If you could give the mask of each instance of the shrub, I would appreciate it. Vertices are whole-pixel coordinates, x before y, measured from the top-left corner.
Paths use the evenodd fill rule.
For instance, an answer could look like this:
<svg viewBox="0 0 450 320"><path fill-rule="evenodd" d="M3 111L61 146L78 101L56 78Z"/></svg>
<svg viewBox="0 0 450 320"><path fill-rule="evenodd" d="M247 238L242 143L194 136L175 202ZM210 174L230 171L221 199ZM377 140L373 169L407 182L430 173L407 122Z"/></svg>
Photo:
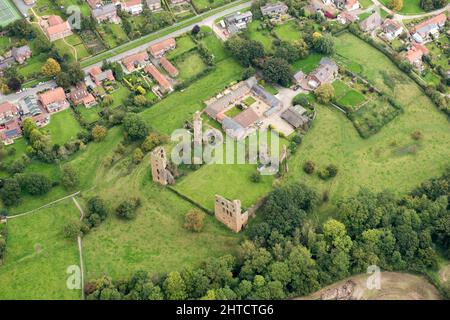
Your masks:
<svg viewBox="0 0 450 320"><path fill-rule="evenodd" d="M140 205L140 200L138 199L130 199L123 201L116 209L116 214L119 218L126 219L130 220L135 218L137 214L137 209Z"/></svg>
<svg viewBox="0 0 450 320"><path fill-rule="evenodd" d="M83 230L82 224L80 221L76 220L72 220L65 225L63 231L65 237L72 240L77 238L78 236L82 234L82 228Z"/></svg>
<svg viewBox="0 0 450 320"><path fill-rule="evenodd" d="M260 172L256 172L252 174L250 178L251 182L255 183L259 183L261 180L261 176Z"/></svg>
<svg viewBox="0 0 450 320"><path fill-rule="evenodd" d="M185 222L184 227L188 230L194 232L199 232L203 229L204 225L205 214L201 211L198 209L190 209L192 210L188 211L185 217Z"/></svg>
<svg viewBox="0 0 450 320"><path fill-rule="evenodd" d="M421 131L419 130L414 131L411 135L411 138L414 140L421 140L423 137L423 135Z"/></svg>
<svg viewBox="0 0 450 320"><path fill-rule="evenodd" d="M315 170L315 166L314 162L310 161L306 161L303 167L304 171L308 174L313 174Z"/></svg>
<svg viewBox="0 0 450 320"><path fill-rule="evenodd" d="M30 174L27 174L20 177L19 182L21 185L25 190L27 192L32 195L41 195L46 193L50 190L52 186L52 181L51 183L50 179L45 176L39 174L35 174L34 173Z"/></svg>
<svg viewBox="0 0 450 320"><path fill-rule="evenodd" d="M338 168L335 165L331 164L325 168L319 171L318 174L319 177L324 180L327 180L336 176L338 172Z"/></svg>

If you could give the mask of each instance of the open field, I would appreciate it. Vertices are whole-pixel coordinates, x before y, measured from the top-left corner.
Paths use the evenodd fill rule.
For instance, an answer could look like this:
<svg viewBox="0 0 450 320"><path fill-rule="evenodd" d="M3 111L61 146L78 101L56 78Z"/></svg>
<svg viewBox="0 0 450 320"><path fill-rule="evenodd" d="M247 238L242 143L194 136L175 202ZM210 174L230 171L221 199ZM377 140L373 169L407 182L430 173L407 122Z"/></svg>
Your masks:
<svg viewBox="0 0 450 320"><path fill-rule="evenodd" d="M408 191L428 178L440 175L449 163L450 153L450 125L447 119L420 90L413 81L408 78L387 59L384 55L350 34L345 34L336 41L338 52L361 65L364 76L375 82L376 86L393 94L405 107L405 111L383 127L381 131L367 139L362 139L354 129L350 120L342 113L329 107L318 106L318 115L311 129L306 136L298 151L289 161L290 172L287 181L301 181L316 188L319 192L329 191L332 202L354 193L361 187L366 187L378 192L387 188L398 195ZM302 171L303 162L310 160L316 162L316 167L321 168L331 163L337 164L340 172L334 179L324 182L315 175L310 176ZM393 79L399 79L391 90L383 81L382 72L388 72ZM423 134L423 139L418 142L411 139L411 133L419 129ZM406 153L398 152L416 143L415 153ZM377 64L370 63L377 60Z"/></svg>
<svg viewBox="0 0 450 320"><path fill-rule="evenodd" d="M206 68L206 64L205 64L200 56L197 51L192 51L187 54L180 57L175 61L175 65L179 71L179 79L183 81L190 79L201 73Z"/></svg>
<svg viewBox="0 0 450 320"><path fill-rule="evenodd" d="M17 9L12 2L13 1L7 0L0 0L0 26L5 26L21 18L21 16Z"/></svg>
<svg viewBox="0 0 450 320"><path fill-rule="evenodd" d="M80 299L80 290L68 290L65 283L69 275L65 272L70 265L79 265L78 248L75 240L66 240L62 234L64 225L69 221L79 219L79 212L70 198L51 207L37 211L33 214L9 220L8 225L9 232L8 243L8 248L5 265L0 266L0 299Z"/></svg>
<svg viewBox="0 0 450 320"><path fill-rule="evenodd" d="M407 1L403 1L403 6L399 13L404 14L418 14L423 12L423 10L420 6L420 4L421 0L405 0ZM390 0L380 0L380 2L387 6L390 2Z"/></svg>
<svg viewBox="0 0 450 320"><path fill-rule="evenodd" d="M168 59L173 59L182 54L186 52L191 50L196 47L196 45L189 35L183 35L183 36L176 38L176 48L168 53L167 56Z"/></svg>
<svg viewBox="0 0 450 320"><path fill-rule="evenodd" d="M381 290L367 288L367 280L370 275L366 274L357 275L341 281L324 288L312 295L300 298L302 300L319 300L322 294L331 289L335 289L340 287L350 280L357 284L351 297L352 299L361 300L437 300L441 299L438 290L422 277L409 274L390 272L383 272L380 274L381 278Z"/></svg>

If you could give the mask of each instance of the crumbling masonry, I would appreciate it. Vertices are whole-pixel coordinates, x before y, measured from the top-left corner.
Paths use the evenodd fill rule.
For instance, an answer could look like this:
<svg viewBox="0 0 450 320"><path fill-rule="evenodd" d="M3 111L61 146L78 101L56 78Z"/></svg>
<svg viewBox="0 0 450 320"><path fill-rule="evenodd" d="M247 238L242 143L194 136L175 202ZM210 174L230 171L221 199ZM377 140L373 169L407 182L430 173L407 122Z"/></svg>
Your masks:
<svg viewBox="0 0 450 320"><path fill-rule="evenodd" d="M171 172L168 167L168 161L166 155L165 149L162 147L157 147L152 151L151 156L151 163L152 177L153 181L161 184L162 185L172 184L176 182Z"/></svg>
<svg viewBox="0 0 450 320"><path fill-rule="evenodd" d="M241 204L240 200L236 200L230 201L221 196L217 195L215 197L215 217L233 231L237 232L241 231L243 227L247 225L248 219L248 211L242 213Z"/></svg>

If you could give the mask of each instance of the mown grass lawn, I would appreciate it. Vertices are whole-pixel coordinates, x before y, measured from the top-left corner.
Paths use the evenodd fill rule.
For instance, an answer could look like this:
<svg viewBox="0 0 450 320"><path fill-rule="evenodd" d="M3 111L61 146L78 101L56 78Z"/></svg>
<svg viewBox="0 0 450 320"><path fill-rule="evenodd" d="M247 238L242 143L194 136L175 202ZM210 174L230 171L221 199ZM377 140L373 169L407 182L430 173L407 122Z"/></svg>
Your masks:
<svg viewBox="0 0 450 320"><path fill-rule="evenodd" d="M297 61L293 63L293 69L294 71L298 71L300 70L307 74L316 68L319 64L321 59L322 59L323 55L316 53L311 53L309 56L303 59L297 60Z"/></svg>
<svg viewBox="0 0 450 320"><path fill-rule="evenodd" d="M299 30L295 21L290 21L283 24L276 26L274 29L275 34L277 35L280 40L291 42L295 41L300 39L301 34Z"/></svg>
<svg viewBox="0 0 450 320"><path fill-rule="evenodd" d="M248 33L251 40L259 41L263 44L264 48L267 52L271 52L272 50L272 43L274 39L270 34L271 33L267 30L258 30L258 28L261 24L261 21L257 20L253 20L247 27Z"/></svg>
<svg viewBox="0 0 450 320"><path fill-rule="evenodd" d="M182 81L190 79L201 73L207 67L200 56L198 52L194 51L186 55L184 55L176 60L175 64L179 71L179 79Z"/></svg>
<svg viewBox="0 0 450 320"><path fill-rule="evenodd" d="M202 32L206 32L208 34L204 38L199 41L204 44L211 52L213 54L215 58L215 62L219 62L231 56L230 55L225 49L221 40L217 38L217 37L214 32L210 28L206 26L202 26L201 28Z"/></svg>
<svg viewBox="0 0 450 320"><path fill-rule="evenodd" d="M176 48L168 53L167 56L168 59L173 59L178 56L186 52L191 50L196 47L196 44L188 34L175 38L176 42Z"/></svg>
<svg viewBox="0 0 450 320"><path fill-rule="evenodd" d="M403 2L403 6L399 13L406 14L416 14L424 12L420 5L421 0L406 0L404 1ZM380 2L387 6L390 2L392 0L380 0Z"/></svg>
<svg viewBox="0 0 450 320"><path fill-rule="evenodd" d="M68 222L79 218L79 212L70 198L49 208L40 210L30 215L8 220L8 249L5 264L0 267L0 299L4 300L9 299L78 299L82 296L79 290L69 290L66 285L69 274L65 272L70 265L79 265L78 247L75 240L67 240L63 234L63 228Z"/></svg>
<svg viewBox="0 0 450 320"><path fill-rule="evenodd" d="M50 123L41 130L50 135L52 143L62 145L72 139L76 137L81 128L74 116L70 108L65 110L58 113L52 115Z"/></svg>
<svg viewBox="0 0 450 320"><path fill-rule="evenodd" d="M363 186L378 192L387 188L396 194L403 194L430 177L439 176L450 161L450 125L445 115L440 112L422 92L413 81L408 78L381 53L351 34L343 34L336 42L337 52L363 66L363 75L373 81L377 87L392 94L404 107L404 112L383 127L381 131L367 139L362 139L344 114L330 107L318 106L318 115L313 125L296 154L289 161L290 170L287 181L301 181L315 188L320 192L329 191L331 202L323 208L323 212L333 214L336 201L356 192ZM316 168L320 169L332 162L338 166L339 172L336 178L325 182L319 179L316 174L309 176L301 169L307 159L316 162ZM415 143L417 144L416 153L398 155L397 150ZM396 81L393 87L385 84L382 77L386 71ZM423 134L423 139L418 143L411 139L411 133L419 129Z"/></svg>
<svg viewBox="0 0 450 320"><path fill-rule="evenodd" d="M346 107L349 109L354 109L365 101L365 98L363 94L355 90L351 90L346 93L339 99L336 101L341 105Z"/></svg>

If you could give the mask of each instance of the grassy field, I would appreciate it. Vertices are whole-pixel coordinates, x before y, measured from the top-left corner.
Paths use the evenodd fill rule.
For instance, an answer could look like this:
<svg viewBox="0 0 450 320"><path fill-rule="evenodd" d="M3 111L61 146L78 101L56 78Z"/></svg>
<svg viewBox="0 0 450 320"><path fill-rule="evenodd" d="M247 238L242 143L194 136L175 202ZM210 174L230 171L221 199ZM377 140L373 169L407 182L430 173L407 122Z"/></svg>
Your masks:
<svg viewBox="0 0 450 320"><path fill-rule="evenodd" d="M176 38L176 48L168 53L167 56L168 59L173 59L182 54L196 47L196 45L189 35L183 35L183 36Z"/></svg>
<svg viewBox="0 0 450 320"><path fill-rule="evenodd" d="M222 41L218 39L214 32L208 27L204 26L202 27L201 28L202 32L206 32L207 34L204 38L199 41L204 44L211 52L214 56L216 62L219 62L229 57L231 55L224 48Z"/></svg>
<svg viewBox="0 0 450 320"><path fill-rule="evenodd" d="M299 30L295 21L289 21L289 22L279 25L274 28L274 31L277 36L280 40L291 42L298 40L299 40L301 34Z"/></svg>
<svg viewBox="0 0 450 320"><path fill-rule="evenodd" d="M69 275L65 272L70 265L79 265L78 248L75 241L65 239L62 233L64 225L69 221L79 218L79 212L70 198L49 208L40 210L30 215L17 218L8 221L8 227L9 231L7 256L5 265L0 266L0 299L80 299L80 290L67 290L66 281Z"/></svg>
<svg viewBox="0 0 450 320"><path fill-rule="evenodd" d="M187 89L182 92L177 92L169 96L149 109L146 110L141 113L142 117L154 128L162 133L169 134L175 129L182 128L185 120L191 119L194 112L203 109L204 105L203 101L223 90L224 87L231 82L241 78L242 67L238 63L231 59L227 59L217 63L215 70L191 85Z"/></svg>
<svg viewBox="0 0 450 320"><path fill-rule="evenodd" d="M45 126L42 130L44 132L50 134L53 143L62 145L71 139L76 138L77 134L81 129L80 125L74 117L71 109L68 109L52 115L51 120L49 125Z"/></svg>
<svg viewBox="0 0 450 320"><path fill-rule="evenodd" d="M315 53L313 53L304 59L297 60L297 61L293 63L293 69L294 71L298 71L300 70L307 74L317 67L318 66L321 59L322 59L323 55Z"/></svg>
<svg viewBox="0 0 450 320"><path fill-rule="evenodd" d="M316 188L320 192L329 190L332 203L355 192L362 187L367 187L375 191L380 191L387 188L397 194L401 194L410 190L421 182L431 177L440 175L449 162L450 154L450 125L444 114L442 114L420 90L417 86L398 69L384 55L350 34L344 34L336 41L338 53L363 66L363 75L375 82L376 86L393 94L397 100L405 106L404 112L388 124L378 133L367 139L362 139L344 114L329 107L318 106L318 115L311 129L306 136L298 151L290 160L288 181L301 181ZM322 181L315 175L309 176L302 171L303 163L308 160L314 161L319 169L331 163L337 164L339 171L337 177L327 182ZM388 72L391 77L398 80L392 88L383 83L383 72ZM423 139L418 143L411 139L411 133L419 129L423 134ZM397 152L403 148L410 146L417 143L415 154ZM333 212L332 204L324 207L324 211Z"/></svg>
<svg viewBox="0 0 450 320"><path fill-rule="evenodd" d="M175 61L175 65L179 71L179 79L182 81L190 79L194 77L200 73L205 70L206 66L198 52L192 51L185 55L184 55Z"/></svg>
<svg viewBox="0 0 450 320"><path fill-rule="evenodd" d="M21 16L17 9L14 5L12 1L8 0L0 0L0 7L3 8L0 12L0 26L5 26L21 18Z"/></svg>
<svg viewBox="0 0 450 320"><path fill-rule="evenodd" d="M261 21L257 20L254 20L249 24L247 28L249 36L250 39L253 40L261 42L263 44L264 48L267 52L271 52L272 50L272 43L274 39L270 34L271 33L267 30L258 30L258 28L261 24Z"/></svg>
<svg viewBox="0 0 450 320"><path fill-rule="evenodd" d="M420 4L421 0L407 0L403 1L403 6L399 13L406 14L416 14L424 12L420 6ZM380 0L380 2L387 6L390 2L390 0Z"/></svg>

